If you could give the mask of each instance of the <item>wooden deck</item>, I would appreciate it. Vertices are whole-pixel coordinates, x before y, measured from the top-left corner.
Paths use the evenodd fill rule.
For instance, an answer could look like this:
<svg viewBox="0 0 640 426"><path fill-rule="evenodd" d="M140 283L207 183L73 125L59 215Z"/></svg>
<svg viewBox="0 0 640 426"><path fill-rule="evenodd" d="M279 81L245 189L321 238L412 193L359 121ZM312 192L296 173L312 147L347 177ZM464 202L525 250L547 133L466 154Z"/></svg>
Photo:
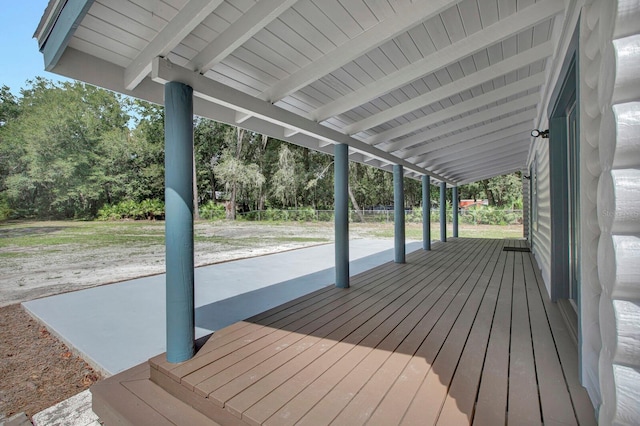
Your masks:
<svg viewBox="0 0 640 426"><path fill-rule="evenodd" d="M106 424L245 424L287 425L291 424L450 425L595 424L594 411L585 390L578 383L577 352L556 305L549 301L533 257L528 252L504 251L504 245L524 247L524 241L504 240L457 239L434 245L431 252L418 251L407 256L407 264L388 263L354 277L350 290L326 288L214 333L191 361L169 365L161 355L138 367L93 386L94 409Z"/></svg>

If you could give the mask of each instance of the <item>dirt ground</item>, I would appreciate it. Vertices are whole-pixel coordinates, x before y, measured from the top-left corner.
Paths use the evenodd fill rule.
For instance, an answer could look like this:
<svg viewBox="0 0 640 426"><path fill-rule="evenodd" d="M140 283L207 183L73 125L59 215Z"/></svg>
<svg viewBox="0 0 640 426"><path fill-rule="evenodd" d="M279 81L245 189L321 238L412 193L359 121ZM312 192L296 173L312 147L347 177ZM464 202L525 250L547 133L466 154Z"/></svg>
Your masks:
<svg viewBox="0 0 640 426"><path fill-rule="evenodd" d="M81 359L73 355L69 349L29 316L19 304L0 308L0 419L4 416L8 417L19 412L25 412L30 417L39 412L86 389L102 377Z"/></svg>

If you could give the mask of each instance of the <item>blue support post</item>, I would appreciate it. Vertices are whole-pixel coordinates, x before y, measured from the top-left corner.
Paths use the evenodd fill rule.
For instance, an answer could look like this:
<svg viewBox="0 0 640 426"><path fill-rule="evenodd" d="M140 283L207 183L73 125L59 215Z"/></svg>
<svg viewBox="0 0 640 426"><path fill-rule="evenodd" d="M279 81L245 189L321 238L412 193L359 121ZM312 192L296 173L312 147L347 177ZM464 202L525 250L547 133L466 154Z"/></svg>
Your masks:
<svg viewBox="0 0 640 426"><path fill-rule="evenodd" d="M441 235L440 239L442 242L446 242L446 182L441 182L440 185L440 235Z"/></svg>
<svg viewBox="0 0 640 426"><path fill-rule="evenodd" d="M452 217L453 235L454 238L458 238L458 215L459 211L458 206L459 206L458 197L458 187L456 186L452 188L452 203L453 213Z"/></svg>
<svg viewBox="0 0 640 426"><path fill-rule="evenodd" d="M423 234L423 250L431 250L430 219L430 177L427 175L422 175L422 212Z"/></svg>
<svg viewBox="0 0 640 426"><path fill-rule="evenodd" d="M405 221L404 198L404 189L403 180L404 174L402 165L394 165L393 168L394 194L394 235L395 257L395 263L405 263Z"/></svg>
<svg viewBox="0 0 640 426"><path fill-rule="evenodd" d="M166 310L167 360L173 364L190 359L195 354L194 302L194 252L193 229L193 93L192 87L176 82L165 83L165 202L166 268Z"/></svg>
<svg viewBox="0 0 640 426"><path fill-rule="evenodd" d="M341 288L349 288L349 241L348 228L349 216L348 193L348 145L344 144L338 144L334 146L334 193L335 203L335 259L336 281L336 287Z"/></svg>

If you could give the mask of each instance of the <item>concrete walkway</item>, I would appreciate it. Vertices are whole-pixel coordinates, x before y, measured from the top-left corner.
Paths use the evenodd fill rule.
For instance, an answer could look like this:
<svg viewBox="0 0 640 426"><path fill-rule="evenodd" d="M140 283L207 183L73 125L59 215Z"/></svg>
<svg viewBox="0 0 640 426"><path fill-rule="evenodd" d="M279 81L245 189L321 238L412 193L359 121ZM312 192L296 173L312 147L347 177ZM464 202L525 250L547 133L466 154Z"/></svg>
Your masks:
<svg viewBox="0 0 640 426"><path fill-rule="evenodd" d="M24 307L93 366L109 376L139 364L158 354L166 351L165 322L165 276L163 274L39 299L23 303ZM313 247L197 268L195 276L196 337L201 337L226 326L323 287L334 283L334 244ZM393 240L350 240L350 274L354 275L376 266L393 260ZM406 249L407 253L419 249L422 242L408 242Z"/></svg>

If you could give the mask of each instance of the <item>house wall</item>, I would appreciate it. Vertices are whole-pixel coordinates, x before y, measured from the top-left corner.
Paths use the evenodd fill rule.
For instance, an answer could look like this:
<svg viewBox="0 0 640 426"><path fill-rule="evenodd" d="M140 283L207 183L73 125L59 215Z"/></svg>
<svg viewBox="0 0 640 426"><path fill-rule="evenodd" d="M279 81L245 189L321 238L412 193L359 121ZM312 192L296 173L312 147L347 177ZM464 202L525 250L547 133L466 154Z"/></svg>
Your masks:
<svg viewBox="0 0 640 426"><path fill-rule="evenodd" d="M530 235L529 231L530 221L529 213L530 209L530 175L528 180L523 176L528 175L530 171L524 170L522 174L522 186L523 208L523 237L528 240Z"/></svg>
<svg viewBox="0 0 640 426"><path fill-rule="evenodd" d="M581 379L599 413L599 424L638 424L640 417L640 286L640 72L640 0L586 0L575 4L574 15L580 15L581 19L569 18L564 32L571 35L579 24L578 76L579 80L580 112L581 269L580 274L580 328ZM533 223L531 231L534 253L541 268L546 287L550 291L550 265L551 241L549 193L549 140L538 139L532 150L529 162L537 161L537 199L531 205L537 208L537 223ZM557 85L559 68L567 52L562 45L555 56L551 87ZM546 129L549 123L542 121L539 128Z"/></svg>
<svg viewBox="0 0 640 426"><path fill-rule="evenodd" d="M537 213L533 214L532 227L532 249L537 262L540 267L542 276L549 295L551 294L550 282L551 250L551 227L550 204L549 153L548 140L539 138L535 144L535 149L536 173L535 177L537 186L535 206L537 209ZM540 127L548 128L548 124Z"/></svg>
<svg viewBox="0 0 640 426"><path fill-rule="evenodd" d="M599 128L601 120L601 112L597 105L597 75L601 60L601 56L594 42L597 33L592 30L594 16L599 14L600 5L593 3L583 8L579 34L580 48L578 55L580 106L580 190L581 241L580 254L581 263L580 280L580 321L582 369L582 382L588 390L595 407L601 406L601 396L599 378L599 356L601 348L599 305L601 290L597 265L597 250L600 234L597 218L597 190L600 173L598 150Z"/></svg>
<svg viewBox="0 0 640 426"><path fill-rule="evenodd" d="M600 289L598 306L601 347L599 354L599 378L602 400L599 415L599 424L639 424L640 418L640 97L640 0L596 0L586 7L586 26L583 30L586 46L584 50L585 64L591 69L584 81L592 90L590 97L582 101L593 103L600 114L592 114L598 126L592 125L592 130L598 129L597 137L587 139L594 148L585 160L583 167L595 176L599 174L596 195L596 215L599 232L596 260ZM586 276L582 286L595 287L595 279ZM586 305L591 311L593 302L587 299ZM585 273L590 273L595 269L590 267ZM589 227L596 228L595 223L589 223Z"/></svg>

